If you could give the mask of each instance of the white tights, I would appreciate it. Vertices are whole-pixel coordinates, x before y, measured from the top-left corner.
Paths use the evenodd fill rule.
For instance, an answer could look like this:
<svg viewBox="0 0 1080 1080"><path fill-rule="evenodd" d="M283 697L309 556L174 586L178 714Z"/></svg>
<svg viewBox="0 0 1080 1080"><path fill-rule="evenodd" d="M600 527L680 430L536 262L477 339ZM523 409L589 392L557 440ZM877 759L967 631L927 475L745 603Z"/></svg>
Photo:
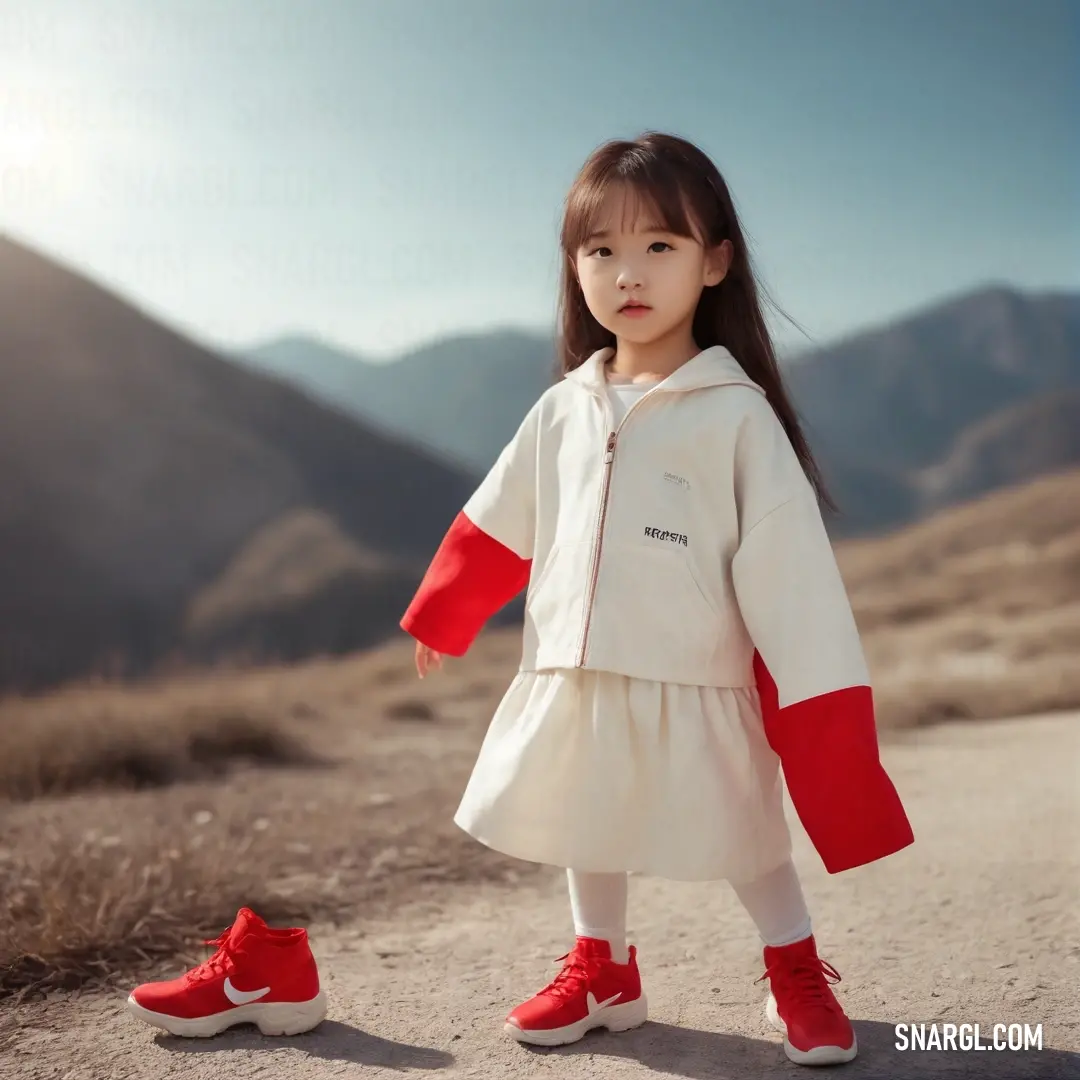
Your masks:
<svg viewBox="0 0 1080 1080"><path fill-rule="evenodd" d="M732 885L734 891L755 924L763 943L777 947L808 937L811 932L811 921L794 864L790 859L776 869L751 882ZM628 960L626 937L628 876L625 872L611 873L582 872L569 869L567 873L575 932L577 936L596 938L610 942L614 961L624 963Z"/></svg>

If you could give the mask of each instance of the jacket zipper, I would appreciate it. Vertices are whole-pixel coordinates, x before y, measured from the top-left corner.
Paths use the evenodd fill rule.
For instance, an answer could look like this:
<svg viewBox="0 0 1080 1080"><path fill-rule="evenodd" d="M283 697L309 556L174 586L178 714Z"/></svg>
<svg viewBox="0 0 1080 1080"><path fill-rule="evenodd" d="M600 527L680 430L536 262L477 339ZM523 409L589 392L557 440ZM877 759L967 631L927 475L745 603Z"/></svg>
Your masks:
<svg viewBox="0 0 1080 1080"><path fill-rule="evenodd" d="M600 552L602 545L613 459L618 434L617 430L610 433L607 440L604 459L604 472L598 520L594 543L593 557L581 644L576 664L577 668L583 666L588 642L593 603L598 575Z"/></svg>
<svg viewBox="0 0 1080 1080"><path fill-rule="evenodd" d="M657 390L653 389L649 391L630 407L618 425L607 437L603 462L604 471L594 544L593 556L581 643L576 662L576 667L583 667L587 650L593 605L598 577L601 552L607 513L607 506L615 451L619 434L632 412Z"/></svg>

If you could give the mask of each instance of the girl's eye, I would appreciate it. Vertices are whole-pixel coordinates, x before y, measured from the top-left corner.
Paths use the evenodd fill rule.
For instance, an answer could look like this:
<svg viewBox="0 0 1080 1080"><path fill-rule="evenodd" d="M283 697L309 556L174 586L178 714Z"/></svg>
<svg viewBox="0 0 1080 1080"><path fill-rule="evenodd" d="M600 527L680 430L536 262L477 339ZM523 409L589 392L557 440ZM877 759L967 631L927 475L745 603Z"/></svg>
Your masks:
<svg viewBox="0 0 1080 1080"><path fill-rule="evenodd" d="M606 247L599 247L589 252L589 255L594 255L600 252L610 252L610 249ZM662 241L657 241L650 245L650 249L659 245L665 247L669 248L672 246Z"/></svg>

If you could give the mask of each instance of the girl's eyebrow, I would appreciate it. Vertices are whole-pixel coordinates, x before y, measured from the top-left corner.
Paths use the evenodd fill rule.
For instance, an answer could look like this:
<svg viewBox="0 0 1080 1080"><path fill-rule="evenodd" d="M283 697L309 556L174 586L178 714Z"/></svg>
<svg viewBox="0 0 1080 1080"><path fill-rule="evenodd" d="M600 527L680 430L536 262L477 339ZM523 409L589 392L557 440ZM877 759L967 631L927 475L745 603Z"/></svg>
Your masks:
<svg viewBox="0 0 1080 1080"><path fill-rule="evenodd" d="M600 230L589 234L582 242L582 246L588 245L596 240L605 239L609 239L612 234L609 230ZM652 225L639 231L643 234L666 234L671 231L659 225Z"/></svg>

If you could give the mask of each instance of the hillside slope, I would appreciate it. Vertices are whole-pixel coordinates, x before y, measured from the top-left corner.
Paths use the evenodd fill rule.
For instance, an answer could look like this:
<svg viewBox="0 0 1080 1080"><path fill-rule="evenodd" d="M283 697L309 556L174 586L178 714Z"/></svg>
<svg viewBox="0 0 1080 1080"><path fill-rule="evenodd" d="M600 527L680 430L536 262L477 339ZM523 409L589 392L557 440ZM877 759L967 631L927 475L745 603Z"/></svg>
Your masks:
<svg viewBox="0 0 1080 1080"><path fill-rule="evenodd" d="M420 566L474 485L473 477L398 439L370 431L340 411L328 409L279 381L244 370L159 324L82 276L9 240L0 238L0 550L0 687L33 686L98 670L139 671L194 644L205 656L214 632L204 613L193 621L187 609L219 577L259 530L272 529L300 510L320 515L326 531L338 531L358 553L347 572L354 577L364 556L378 557L392 597L370 607L355 593L325 647L359 647L393 627L389 614L415 584ZM274 656L274 633L255 633Z"/></svg>

